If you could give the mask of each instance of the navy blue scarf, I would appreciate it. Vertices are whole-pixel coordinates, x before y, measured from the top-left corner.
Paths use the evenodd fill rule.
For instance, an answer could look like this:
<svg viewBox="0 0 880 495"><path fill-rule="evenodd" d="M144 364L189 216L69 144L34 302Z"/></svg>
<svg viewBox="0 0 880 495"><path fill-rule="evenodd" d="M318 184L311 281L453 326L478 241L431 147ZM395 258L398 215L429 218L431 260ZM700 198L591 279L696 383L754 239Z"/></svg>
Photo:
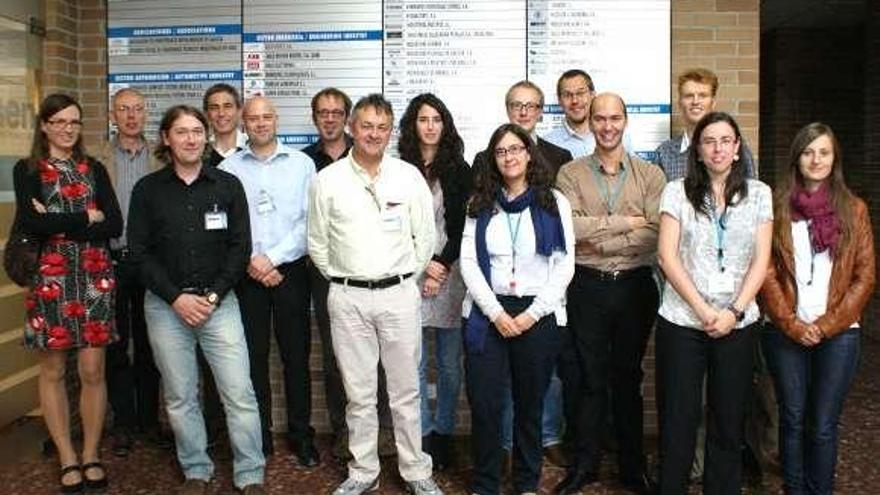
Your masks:
<svg viewBox="0 0 880 495"><path fill-rule="evenodd" d="M535 236L536 253L549 257L556 251L566 252L564 233L559 213L551 213L537 204L533 188L528 188L526 192L512 200L508 200L503 191L499 190L496 196L497 203L505 213L520 213L529 207L530 209ZM483 350L490 323L487 317L474 302L465 324L465 340L466 348L469 352L480 354ZM491 218L496 212L490 209L486 209L477 216L475 237L477 262L484 277L491 288L490 262L486 239L486 231Z"/></svg>

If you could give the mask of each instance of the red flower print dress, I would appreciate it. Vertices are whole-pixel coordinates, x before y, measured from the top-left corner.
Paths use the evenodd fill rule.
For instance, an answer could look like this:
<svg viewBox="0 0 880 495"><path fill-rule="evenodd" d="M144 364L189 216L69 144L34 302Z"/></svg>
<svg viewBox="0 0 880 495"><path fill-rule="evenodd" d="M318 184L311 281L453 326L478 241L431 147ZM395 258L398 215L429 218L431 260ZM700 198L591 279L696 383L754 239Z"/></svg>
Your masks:
<svg viewBox="0 0 880 495"><path fill-rule="evenodd" d="M67 239L64 234L55 234L44 242L39 260L38 272L25 301L27 318L24 337L25 346L30 348L59 350L86 347L100 347L116 340L114 316L114 294L115 280L107 242L76 241ZM76 164L71 160L48 159L39 162L41 189L47 211L54 213L80 213L95 204L95 180L87 160Z"/></svg>

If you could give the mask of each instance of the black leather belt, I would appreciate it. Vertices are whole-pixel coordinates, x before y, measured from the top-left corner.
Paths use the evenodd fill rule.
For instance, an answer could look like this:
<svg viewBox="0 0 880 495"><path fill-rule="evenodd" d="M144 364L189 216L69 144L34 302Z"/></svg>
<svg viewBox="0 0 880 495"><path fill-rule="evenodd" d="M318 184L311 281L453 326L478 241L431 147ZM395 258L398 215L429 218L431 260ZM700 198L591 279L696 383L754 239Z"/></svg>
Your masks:
<svg viewBox="0 0 880 495"><path fill-rule="evenodd" d="M197 295L205 295L209 290L205 288L191 287L185 287L180 289L182 293L186 294Z"/></svg>
<svg viewBox="0 0 880 495"><path fill-rule="evenodd" d="M640 276L651 276L651 268L648 266L642 266L626 270L604 271L581 265L576 265L576 273L589 279L603 281L615 281L624 280Z"/></svg>
<svg viewBox="0 0 880 495"><path fill-rule="evenodd" d="M338 277L331 277L331 282L359 288L366 288L371 290L382 289L394 286L411 277L414 274L411 272L406 274L393 276L382 279L369 281Z"/></svg>

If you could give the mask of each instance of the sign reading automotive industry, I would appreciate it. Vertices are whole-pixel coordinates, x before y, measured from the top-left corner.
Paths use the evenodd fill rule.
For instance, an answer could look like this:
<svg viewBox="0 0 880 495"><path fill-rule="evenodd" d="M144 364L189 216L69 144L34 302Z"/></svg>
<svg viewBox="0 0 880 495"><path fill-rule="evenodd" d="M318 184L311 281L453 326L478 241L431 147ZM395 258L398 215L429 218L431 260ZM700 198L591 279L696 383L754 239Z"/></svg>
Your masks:
<svg viewBox="0 0 880 495"><path fill-rule="evenodd" d="M354 100L367 94L382 91L382 2L374 0L301 0L294 2L287 0L250 0L244 3L243 66L244 96L265 95L274 101L279 113L279 134L284 142L300 147L318 139L311 121L310 101L313 95L324 87L333 86L342 89Z"/></svg>
<svg viewBox="0 0 880 495"><path fill-rule="evenodd" d="M144 94L149 112L147 135L154 137L163 111L171 105L185 103L201 108L204 90L219 81L241 88L241 0L139 0L135 1L110 1L108 18L109 92L111 96L121 88L134 87Z"/></svg>
<svg viewBox="0 0 880 495"><path fill-rule="evenodd" d="M398 120L410 99L421 92L432 91L446 102L465 141L468 160L487 143L491 131L505 120L504 93L513 82L529 78L545 91L545 117L538 130L542 134L561 123L562 111L556 100L555 81L563 71L576 67L591 73L598 90L619 92L627 102L630 119L626 138L634 150L647 155L669 134L670 0L280 0L144 1L109 1L110 91L127 84L136 85L146 93L154 120L161 109L176 102L200 102L201 92L216 81L233 81L246 96L264 95L274 99L280 115L279 133L284 141L301 147L317 139L310 115L310 97L325 86L336 86L355 99L372 92L384 92L394 107Z"/></svg>

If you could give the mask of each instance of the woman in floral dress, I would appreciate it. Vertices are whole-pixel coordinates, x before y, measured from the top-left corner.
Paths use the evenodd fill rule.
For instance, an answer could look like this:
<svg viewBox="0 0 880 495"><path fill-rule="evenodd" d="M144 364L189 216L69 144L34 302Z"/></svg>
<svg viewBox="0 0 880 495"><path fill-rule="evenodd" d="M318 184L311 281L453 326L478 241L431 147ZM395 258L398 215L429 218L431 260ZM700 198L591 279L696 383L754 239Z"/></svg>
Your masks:
<svg viewBox="0 0 880 495"><path fill-rule="evenodd" d="M108 240L121 234L122 222L118 204L105 168L98 162L86 156L81 138L82 110L75 100L65 95L52 94L41 103L30 157L21 160L15 165L14 176L17 216L23 231L40 236L42 240L38 270L34 276L25 301L27 313L24 341L26 347L41 350L39 388L41 406L48 429L57 449L61 466L61 491L65 493L77 492L84 488L101 488L107 485L106 474L98 459L98 449L106 407L106 394L104 374L104 346L115 339L113 305L115 280L108 250ZM79 409L84 432L81 466L71 441L68 404L64 376L68 350L76 350L81 387Z"/></svg>

